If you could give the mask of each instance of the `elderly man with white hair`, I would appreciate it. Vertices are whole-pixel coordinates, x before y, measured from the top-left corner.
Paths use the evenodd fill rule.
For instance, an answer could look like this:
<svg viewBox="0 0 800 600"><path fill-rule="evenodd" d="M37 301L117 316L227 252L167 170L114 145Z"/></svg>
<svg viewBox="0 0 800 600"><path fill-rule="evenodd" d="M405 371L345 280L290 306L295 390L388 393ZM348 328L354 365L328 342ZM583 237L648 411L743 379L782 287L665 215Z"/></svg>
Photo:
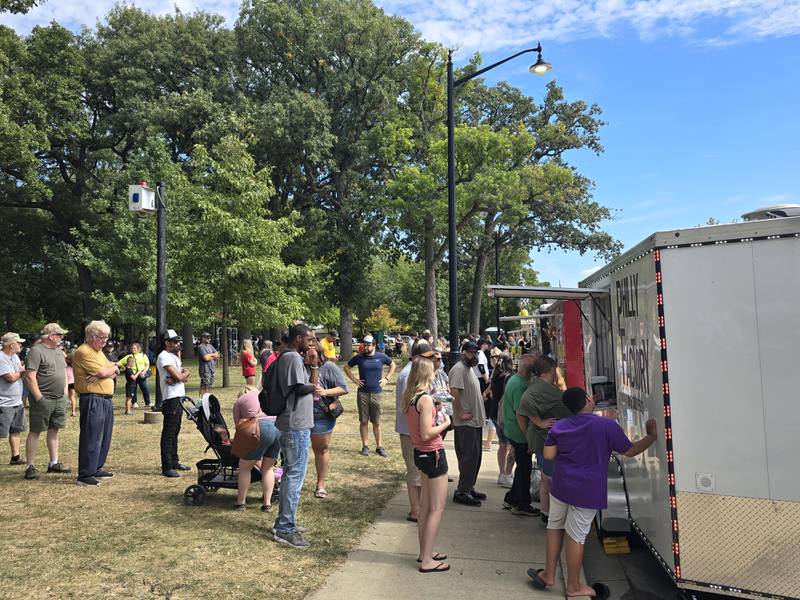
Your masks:
<svg viewBox="0 0 800 600"><path fill-rule="evenodd" d="M110 334L110 327L103 320L90 322L86 327L84 343L74 353L72 361L74 376L75 388L79 396L80 410L79 461L77 484L81 486L98 486L101 479L110 479L114 474L103 469L110 447L114 419L112 398L114 391L114 377L118 375L119 369L115 363L110 362L102 350Z"/></svg>

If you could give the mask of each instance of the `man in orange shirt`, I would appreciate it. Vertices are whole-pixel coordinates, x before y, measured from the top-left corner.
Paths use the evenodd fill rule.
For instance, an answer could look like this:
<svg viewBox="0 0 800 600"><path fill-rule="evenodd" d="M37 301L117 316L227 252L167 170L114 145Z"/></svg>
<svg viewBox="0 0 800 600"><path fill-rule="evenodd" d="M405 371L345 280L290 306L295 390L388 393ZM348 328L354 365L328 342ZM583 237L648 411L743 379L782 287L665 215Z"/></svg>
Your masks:
<svg viewBox="0 0 800 600"><path fill-rule="evenodd" d="M110 446L113 427L113 407L114 379L119 373L118 366L108 360L102 350L110 334L110 327L103 321L92 321L85 327L85 341L76 351L73 356L74 385L80 399L80 420L78 486L98 486L101 480L113 477L112 473L103 469Z"/></svg>

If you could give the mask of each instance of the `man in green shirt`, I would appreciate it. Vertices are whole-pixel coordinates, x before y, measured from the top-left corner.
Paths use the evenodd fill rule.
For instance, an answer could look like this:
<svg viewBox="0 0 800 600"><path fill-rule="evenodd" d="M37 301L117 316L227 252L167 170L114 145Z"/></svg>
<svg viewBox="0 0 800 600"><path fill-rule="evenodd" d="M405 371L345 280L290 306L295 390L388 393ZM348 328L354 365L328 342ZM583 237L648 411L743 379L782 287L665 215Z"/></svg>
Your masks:
<svg viewBox="0 0 800 600"><path fill-rule="evenodd" d="M537 463L541 471L540 498L542 517L545 521L549 512L549 503L550 482L553 472L552 461L544 460L543 451L546 437L555 420L573 416L562 400L562 390L555 385L557 377L557 363L551 358L543 356L535 361L533 367L534 378L522 397L517 412L518 422L525 435L529 449L536 455Z"/></svg>
<svg viewBox="0 0 800 600"><path fill-rule="evenodd" d="M520 516L537 516L540 512L531 506L530 485L531 481L532 457L528 451L528 447L525 436L517 420L517 412L523 395L529 385L533 365L535 358L531 353L520 357L518 373L509 378L505 388L502 400L503 410L502 416L505 435L513 446L516 465L511 489L505 494L503 508L511 510L512 514Z"/></svg>

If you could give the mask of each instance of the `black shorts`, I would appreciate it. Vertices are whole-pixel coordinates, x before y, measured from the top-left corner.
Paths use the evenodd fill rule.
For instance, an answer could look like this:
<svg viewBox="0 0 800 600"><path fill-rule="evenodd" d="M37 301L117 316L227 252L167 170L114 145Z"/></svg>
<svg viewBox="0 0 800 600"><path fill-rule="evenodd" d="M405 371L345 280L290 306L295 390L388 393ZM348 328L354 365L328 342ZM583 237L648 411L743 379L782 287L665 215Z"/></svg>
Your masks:
<svg viewBox="0 0 800 600"><path fill-rule="evenodd" d="M447 474L448 468L445 451L443 448L436 451L420 451L414 448L414 463L417 468L430 479L438 477Z"/></svg>

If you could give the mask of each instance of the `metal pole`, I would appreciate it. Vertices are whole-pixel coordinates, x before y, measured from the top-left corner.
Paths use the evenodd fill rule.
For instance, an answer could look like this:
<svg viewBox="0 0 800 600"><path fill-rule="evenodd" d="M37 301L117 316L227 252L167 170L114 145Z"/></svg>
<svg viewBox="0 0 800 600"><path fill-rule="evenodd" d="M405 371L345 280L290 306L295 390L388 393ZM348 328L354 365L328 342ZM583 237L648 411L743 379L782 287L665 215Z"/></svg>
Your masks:
<svg viewBox="0 0 800 600"><path fill-rule="evenodd" d="M166 310L167 306L166 273L166 184L162 181L157 184L157 271L156 298L156 355L163 349L163 337L166 330ZM159 374L157 373L155 384L156 400L154 408L157 410L161 408L162 401Z"/></svg>
<svg viewBox="0 0 800 600"><path fill-rule="evenodd" d="M495 282L498 286L499 284L499 235L497 232L495 235ZM495 312L496 320L497 338L499 338L501 332L500 327L500 301L499 297L496 297L496 301Z"/></svg>
<svg viewBox="0 0 800 600"><path fill-rule="evenodd" d="M448 248L449 270L449 315L451 364L455 364L459 355L458 311L457 262L455 176L454 121L454 86L452 56L452 51L449 50L447 64L447 125L448 147L448 177L447 181L448 193Z"/></svg>

